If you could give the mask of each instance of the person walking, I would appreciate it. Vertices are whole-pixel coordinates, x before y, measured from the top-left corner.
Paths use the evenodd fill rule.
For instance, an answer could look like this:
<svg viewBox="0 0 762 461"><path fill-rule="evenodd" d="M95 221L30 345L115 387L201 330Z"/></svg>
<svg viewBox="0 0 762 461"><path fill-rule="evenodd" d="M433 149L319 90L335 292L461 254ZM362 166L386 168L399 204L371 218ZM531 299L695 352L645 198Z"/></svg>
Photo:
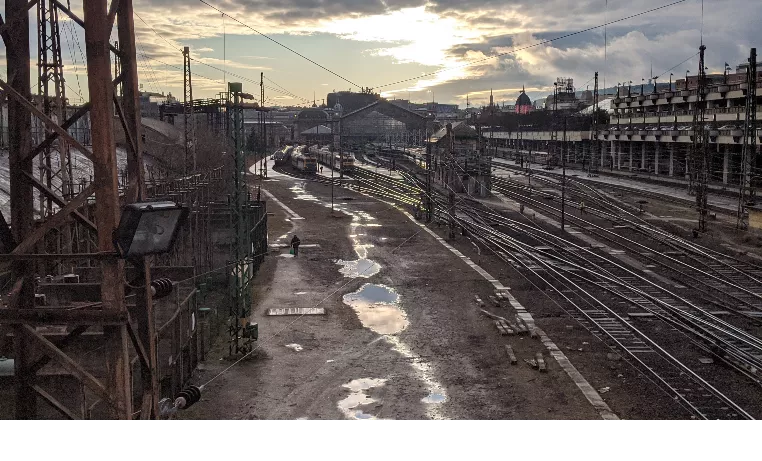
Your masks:
<svg viewBox="0 0 762 461"><path fill-rule="evenodd" d="M295 235L294 235L291 241L291 246L293 250L293 254L295 258L298 256L298 248L300 244L300 239Z"/></svg>

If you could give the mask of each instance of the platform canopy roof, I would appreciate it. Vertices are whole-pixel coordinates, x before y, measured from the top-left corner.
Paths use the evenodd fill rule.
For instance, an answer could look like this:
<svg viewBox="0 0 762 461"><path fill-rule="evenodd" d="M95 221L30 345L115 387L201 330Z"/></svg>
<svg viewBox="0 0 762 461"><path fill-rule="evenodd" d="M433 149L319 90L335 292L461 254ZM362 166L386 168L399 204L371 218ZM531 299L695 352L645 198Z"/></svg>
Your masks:
<svg viewBox="0 0 762 461"><path fill-rule="evenodd" d="M310 135L331 134L331 128L324 125L318 125L316 126L308 129L301 132L302 135Z"/></svg>

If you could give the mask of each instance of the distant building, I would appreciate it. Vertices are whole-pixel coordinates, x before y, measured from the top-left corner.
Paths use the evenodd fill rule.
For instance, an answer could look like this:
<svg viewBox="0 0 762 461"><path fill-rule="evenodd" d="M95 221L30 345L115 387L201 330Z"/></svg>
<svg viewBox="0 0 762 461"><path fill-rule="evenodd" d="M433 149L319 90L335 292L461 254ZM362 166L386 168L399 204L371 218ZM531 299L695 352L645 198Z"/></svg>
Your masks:
<svg viewBox="0 0 762 461"><path fill-rule="evenodd" d="M526 93L524 88L522 85L522 90L517 99L514 111L517 114L529 114L533 108L532 103L530 99Z"/></svg>
<svg viewBox="0 0 762 461"><path fill-rule="evenodd" d="M378 94L364 93L359 93L348 91L340 91L327 94L327 107L335 107L336 103L340 103L345 113L349 113L369 105L381 98Z"/></svg>

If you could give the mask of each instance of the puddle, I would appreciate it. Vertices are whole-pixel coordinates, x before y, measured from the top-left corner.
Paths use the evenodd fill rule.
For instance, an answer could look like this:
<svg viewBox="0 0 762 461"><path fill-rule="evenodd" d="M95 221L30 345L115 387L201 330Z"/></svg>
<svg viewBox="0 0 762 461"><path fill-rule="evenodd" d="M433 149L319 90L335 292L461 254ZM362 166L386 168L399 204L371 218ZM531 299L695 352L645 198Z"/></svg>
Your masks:
<svg viewBox="0 0 762 461"><path fill-rule="evenodd" d="M406 314L399 308L399 296L395 290L389 287L382 285L365 283L358 291L343 296L343 302L354 309L363 325L376 333L383 335L389 335L398 333L404 330L408 325Z"/></svg>
<svg viewBox="0 0 762 461"><path fill-rule="evenodd" d="M287 253L282 254L278 255L281 257L288 258L293 258L294 256L294 255Z"/></svg>
<svg viewBox="0 0 762 461"><path fill-rule="evenodd" d="M446 396L442 394L438 393L433 393L420 400L424 403L426 403L435 404L444 402L446 400Z"/></svg>
<svg viewBox="0 0 762 461"><path fill-rule="evenodd" d="M384 386L387 380L379 378L361 378L350 381L342 386L342 387L350 390L350 394L345 398L337 403L339 410L349 419L376 419L376 417L356 408L360 406L372 404L379 401L367 395L366 391L376 388Z"/></svg>
<svg viewBox="0 0 762 461"><path fill-rule="evenodd" d="M365 278L369 278L376 274L380 271L381 267L378 263L368 259L361 259L353 261L348 261L338 260L336 264L344 266L338 270L346 277L353 278L360 277Z"/></svg>
<svg viewBox="0 0 762 461"><path fill-rule="evenodd" d="M445 388L436 379L431 364L414 352L396 336L384 336L385 340L392 345L392 349L397 352L402 356L408 359L418 379L423 382L428 393L426 397L422 398L421 402L427 404L425 410L428 417L435 420L447 419L442 412L440 404L444 403L447 399L447 394Z"/></svg>
<svg viewBox="0 0 762 461"><path fill-rule="evenodd" d="M301 345L294 343L290 344L285 345L285 347L294 350L295 352L299 352L303 350L303 348Z"/></svg>
<svg viewBox="0 0 762 461"><path fill-rule="evenodd" d="M308 293L304 291L299 291L301 292L295 292L295 295L303 295Z"/></svg>

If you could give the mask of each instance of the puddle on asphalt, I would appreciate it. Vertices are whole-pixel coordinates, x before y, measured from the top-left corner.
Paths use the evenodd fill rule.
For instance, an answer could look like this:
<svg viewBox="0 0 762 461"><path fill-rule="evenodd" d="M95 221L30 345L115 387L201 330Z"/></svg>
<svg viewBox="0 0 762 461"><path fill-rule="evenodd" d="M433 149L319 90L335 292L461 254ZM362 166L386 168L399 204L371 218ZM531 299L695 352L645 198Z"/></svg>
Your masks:
<svg viewBox="0 0 762 461"><path fill-rule="evenodd" d="M354 278L358 277L369 278L376 274L380 271L381 267L379 264L371 260L362 258L354 261L348 261L338 260L336 264L343 266L339 270L345 277Z"/></svg>
<svg viewBox="0 0 762 461"><path fill-rule="evenodd" d="M294 343L290 344L285 345L285 347L294 350L295 352L299 352L303 350L303 348L301 345Z"/></svg>
<svg viewBox="0 0 762 461"><path fill-rule="evenodd" d="M435 404L444 402L446 400L446 396L442 394L438 393L433 393L420 400L424 403L426 403Z"/></svg>
<svg viewBox="0 0 762 461"><path fill-rule="evenodd" d="M350 381L341 387L349 389L350 393L347 397L337 403L339 410L349 419L376 419L376 417L357 408L357 407L372 404L379 401L367 395L366 391L376 388L384 386L387 380L379 378L361 378Z"/></svg>
<svg viewBox="0 0 762 461"><path fill-rule="evenodd" d="M294 255L287 253L282 254L278 255L281 257L288 258L293 258L294 256Z"/></svg>
<svg viewBox="0 0 762 461"><path fill-rule="evenodd" d="M295 292L295 295L303 295L308 293L304 291L299 291L301 292Z"/></svg>
<svg viewBox="0 0 762 461"><path fill-rule="evenodd" d="M440 404L444 403L447 399L447 394L445 388L436 379L430 363L414 352L396 336L387 336L383 337L392 345L392 349L404 357L408 359L419 380L423 382L428 392L427 396L420 401L427 404L425 410L428 417L435 420L447 419L442 413Z"/></svg>
<svg viewBox="0 0 762 461"><path fill-rule="evenodd" d="M395 290L383 285L366 283L357 291L343 296L343 302L353 308L362 324L370 330L382 335L389 335L396 334L404 330L408 325L407 315L399 308L399 296Z"/></svg>

